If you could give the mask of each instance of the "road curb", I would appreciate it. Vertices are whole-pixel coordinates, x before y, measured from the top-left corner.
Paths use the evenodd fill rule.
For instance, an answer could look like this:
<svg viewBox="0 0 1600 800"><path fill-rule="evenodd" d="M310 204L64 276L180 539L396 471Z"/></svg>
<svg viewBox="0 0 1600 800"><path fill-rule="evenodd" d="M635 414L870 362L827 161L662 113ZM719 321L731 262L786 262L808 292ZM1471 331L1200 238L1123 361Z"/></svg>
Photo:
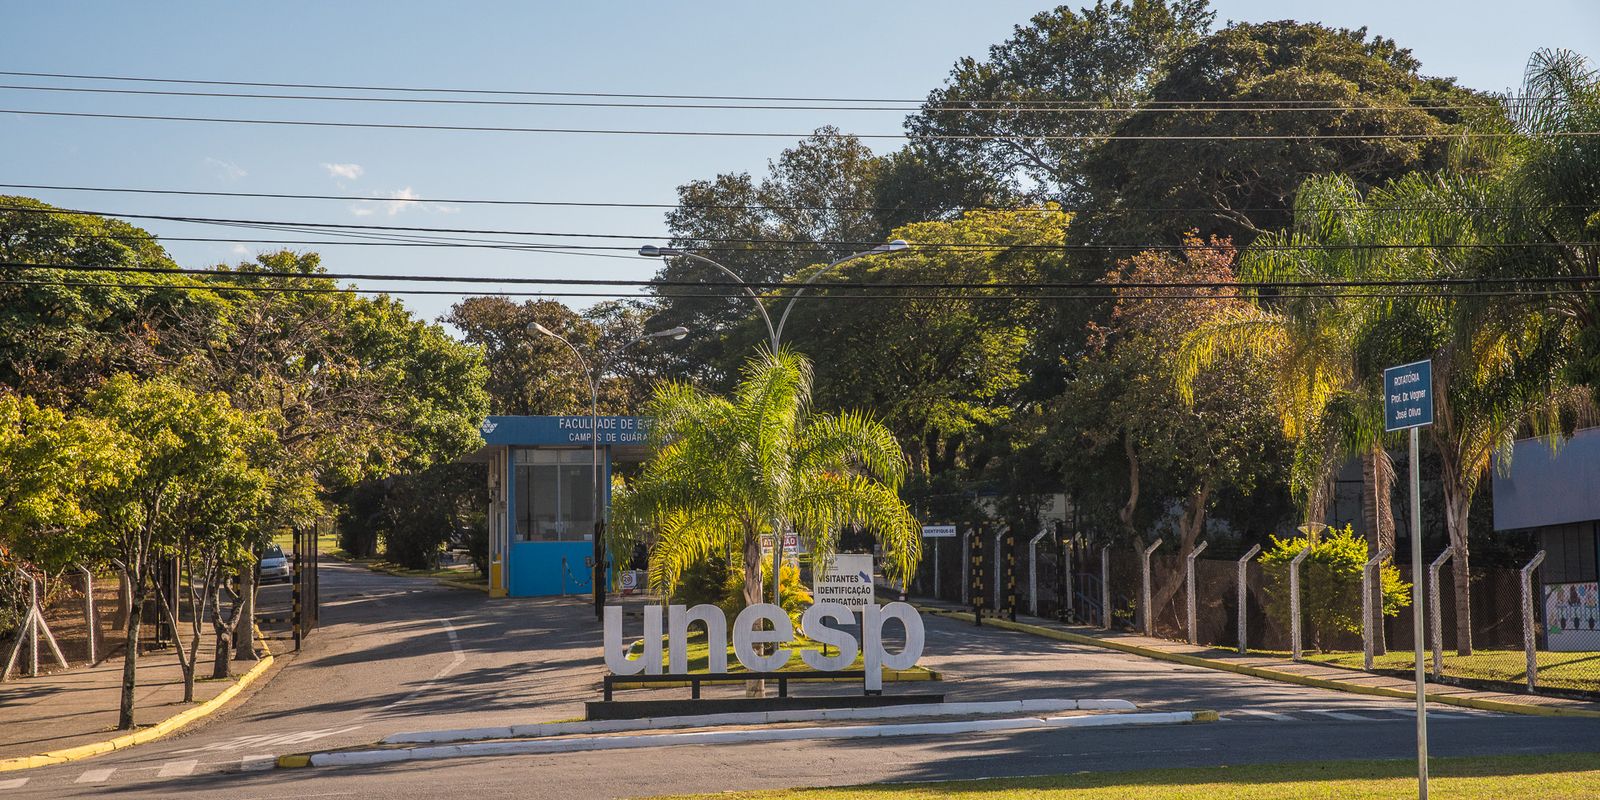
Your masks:
<svg viewBox="0 0 1600 800"><path fill-rule="evenodd" d="M1080 644L1100 647L1149 658L1276 681L1357 694L1414 700L1415 692L1376 686L1365 686L1292 673L1153 649L1127 643L1001 619L990 619L983 623L997 628ZM1429 702L1488 711L1547 717L1555 716L1600 718L1600 712L1551 706L1539 706L1442 694L1426 693ZM973 620L972 613L918 606L922 612L965 621Z"/></svg>
<svg viewBox="0 0 1600 800"><path fill-rule="evenodd" d="M211 699L168 718L150 727L104 741L33 755L0 760L0 772L34 768L70 762L122 749L163 737L216 712L241 691L252 683L274 663L274 657L269 653L230 686Z"/></svg>
<svg viewBox="0 0 1600 800"><path fill-rule="evenodd" d="M392 749L323 752L280 757L279 766L361 766L478 756L548 754L690 745L733 744L828 739L881 738L1071 728L1129 727L1204 722L1203 712L1144 712L1076 717L1044 717L836 727L692 732L500 742L485 742Z"/></svg>
<svg viewBox="0 0 1600 800"><path fill-rule="evenodd" d="M922 717L1024 713L1048 714L1070 711L1134 711L1138 709L1131 701L1112 699L1035 699L1031 700L938 703L862 708L812 709L723 713L637 719L539 723L508 726L396 733L382 739L381 744L432 744L499 739L548 737L576 734L594 734L679 728L823 721L897 719Z"/></svg>

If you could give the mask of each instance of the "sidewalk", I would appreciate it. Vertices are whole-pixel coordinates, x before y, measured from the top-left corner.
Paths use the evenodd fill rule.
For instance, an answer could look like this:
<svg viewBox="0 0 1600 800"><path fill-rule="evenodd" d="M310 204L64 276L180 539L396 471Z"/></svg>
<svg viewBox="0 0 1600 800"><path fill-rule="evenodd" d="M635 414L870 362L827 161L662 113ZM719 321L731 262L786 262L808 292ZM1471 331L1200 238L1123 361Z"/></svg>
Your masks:
<svg viewBox="0 0 1600 800"><path fill-rule="evenodd" d="M1102 647L1140 656L1296 684L1376 696L1415 698L1415 684L1412 680L1258 654L1241 655L1235 651L1201 646L1116 631L1107 631L1018 614L1017 623L985 615L983 625L1081 644ZM1427 701L1484 710L1537 715L1600 717L1600 703L1540 695L1478 690L1431 682L1426 687ZM970 621L972 613L952 604L917 600L916 605L925 612Z"/></svg>
<svg viewBox="0 0 1600 800"><path fill-rule="evenodd" d="M117 730L123 662L119 656L89 668L75 662L73 669L31 678L15 676L0 685L0 762L105 742L133 732ZM184 703L182 674L172 649L144 653L139 657L135 695L135 720L142 732L198 708L235 687L260 662L235 660L230 668L235 677L229 680L210 680L212 648L201 645L193 703ZM165 729L140 738L152 738L170 732Z"/></svg>

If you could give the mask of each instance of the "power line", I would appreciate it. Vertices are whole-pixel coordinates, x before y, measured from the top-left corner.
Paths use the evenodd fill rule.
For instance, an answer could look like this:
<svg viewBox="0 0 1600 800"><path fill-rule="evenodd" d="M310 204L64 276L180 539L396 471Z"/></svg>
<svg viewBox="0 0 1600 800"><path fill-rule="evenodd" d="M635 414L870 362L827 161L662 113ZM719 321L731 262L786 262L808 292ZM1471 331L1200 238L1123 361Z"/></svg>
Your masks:
<svg viewBox="0 0 1600 800"><path fill-rule="evenodd" d="M460 94L538 97L588 97L657 100L696 100L719 101L847 103L853 104L882 103L922 105L927 99L856 98L739 95L635 93L454 88L249 81L233 81L210 79L160 78L143 76L101 75L24 71L0 71L0 76L44 78L121 82L292 89L438 94ZM1232 104L1263 104L1286 105L1301 103L1326 103L1326 100L1287 98L1283 99L1216 100L1209 99L1145 101L1152 103ZM1026 101L1035 104L1055 104L1072 107L1096 106L1101 100L1041 99ZM972 99L959 101L969 103L1006 103L1012 101L1001 99ZM1507 96L1506 100L1543 99Z"/></svg>
<svg viewBox="0 0 1600 800"><path fill-rule="evenodd" d="M327 230L334 234L369 231L528 236L535 237L648 241L666 238L659 235L545 231L518 229L493 229L308 222L165 215L0 205L0 212L48 215L76 215L155 220L204 225L293 228L311 231ZM1209 244L1194 246L1167 243L997 244L950 242L916 242L909 246L914 249L965 252L1020 251L1070 252L1133 251L1184 251L1214 249ZM1600 244L1593 241L1572 242L1396 242L1329 244L1322 243L1252 244L1242 249L1285 251L1310 250L1473 249L1539 248L1560 248ZM777 251L788 252L809 248L821 251L831 247L876 247L882 242L842 240L766 239L731 237L705 237L690 240L726 245L778 245ZM575 250L609 250L632 251L637 247L625 245L586 245L561 243L560 247ZM729 248L693 248L711 251L760 252L760 248L743 247Z"/></svg>
<svg viewBox="0 0 1600 800"><path fill-rule="evenodd" d="M444 296L579 297L622 299L647 299L658 297L715 298L735 300L745 298L743 293L683 293L648 295L597 292L499 291L486 293L463 290L431 289L364 289L356 287L281 286L248 286L217 284L153 284L0 278L0 285L33 285L120 289L184 290L263 294L364 294ZM903 301L912 300L948 301L1109 301L1132 300L1167 301L1244 301L1243 297L1185 294L1065 294L1043 295L950 294L910 295L897 293L872 295L856 294L840 295L821 291L807 296L808 300L824 301L877 300ZM1577 287L1558 290L1508 290L1468 292L1329 292L1293 295L1297 298L1355 299L1456 299L1464 297L1543 297L1572 295L1600 295L1600 288ZM840 288L839 284L812 286L815 290ZM285 278L318 276L278 275Z"/></svg>
<svg viewBox="0 0 1600 800"><path fill-rule="evenodd" d="M1512 132L1453 131L1436 133L1306 134L1206 134L1138 135L1108 134L1046 135L867 133L863 134L645 129L615 129L357 122L318 120L303 120L33 110L27 109L0 109L0 114L41 117L106 119L329 128L545 134L712 138L716 137L804 139L809 138L871 140L1004 141L1025 139L1035 141L1308 141L1331 140L1423 140L1457 138L1484 139L1520 138L1526 135ZM1552 131L1536 134L1530 138L1566 138L1600 136L1600 131Z"/></svg>
<svg viewBox="0 0 1600 800"><path fill-rule="evenodd" d="M1239 113L1409 111L1453 111L1482 109L1485 104L1385 105L1212 105L1079 105L1065 106L1029 101L982 101L978 104L936 106L920 105L761 105L722 103L686 103L553 100L512 100L423 97L389 97L346 95L270 94L257 93L105 88L97 87L0 84L0 90L195 98L349 102L503 107L613 108L663 110L834 111L859 112L987 113L992 114L1034 113L1077 114L1189 113Z"/></svg>
<svg viewBox="0 0 1600 800"><path fill-rule="evenodd" d="M1505 285L1514 286L1548 284L1568 286L1600 285L1600 276L1567 275L1494 278L1439 277L1429 278L1333 279L1283 281L1118 281L1114 283L1099 281L940 281L800 284L790 281L734 281L724 280L616 279L345 273L294 274L270 270L217 270L190 268L155 269L125 265L57 264L0 260L0 267L15 269L39 269L81 272L189 275L231 279L244 278L354 280L435 283L478 283L520 285L621 286L648 288L710 288L742 291L744 287L767 289L796 289L805 286L835 290L939 289L944 290L1025 290L1090 289L1117 292L1130 289L1288 290L1310 288L1383 288Z"/></svg>
<svg viewBox="0 0 1600 800"><path fill-rule="evenodd" d="M895 212L908 210L898 206L799 205L611 202L464 198L396 198L338 194L242 192L42 184L0 183L0 188L39 190L211 197L369 202L413 202L422 204L534 206L613 208L797 211L804 210L870 212ZM1108 210L1117 213L1208 213L1220 211L1251 212L1293 212L1293 207L1243 207L1235 208L1195 207L1146 207L1060 206L1058 210L1024 206L1020 207L965 207L946 210L953 211L975 211L1057 213L1078 213ZM1578 204L1521 204L1517 205L1461 205L1447 209L1437 206L1330 207L1328 211L1401 212L1444 210L1464 210L1469 211L1580 208L1589 207Z"/></svg>

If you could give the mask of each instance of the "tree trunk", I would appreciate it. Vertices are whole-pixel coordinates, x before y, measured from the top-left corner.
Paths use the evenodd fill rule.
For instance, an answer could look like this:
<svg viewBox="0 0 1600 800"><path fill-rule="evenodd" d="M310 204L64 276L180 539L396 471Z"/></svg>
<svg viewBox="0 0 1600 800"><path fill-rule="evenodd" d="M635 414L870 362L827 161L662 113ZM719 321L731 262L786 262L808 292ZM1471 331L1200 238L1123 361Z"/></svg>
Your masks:
<svg viewBox="0 0 1600 800"><path fill-rule="evenodd" d="M1363 481L1363 521L1368 530L1369 555L1387 549L1392 555L1395 545L1395 532L1392 501L1392 488L1395 477L1392 461L1382 446L1377 444L1362 455ZM1384 626L1382 576L1372 582L1372 622L1374 655L1382 655L1387 652Z"/></svg>
<svg viewBox="0 0 1600 800"><path fill-rule="evenodd" d="M131 594L130 609L124 620L125 644L124 662L120 702L118 728L122 730L131 730L134 726L134 702L138 645L144 598L143 581L136 581Z"/></svg>
<svg viewBox="0 0 1600 800"><path fill-rule="evenodd" d="M1473 653L1470 595L1470 569L1468 541L1468 516L1470 497L1460 486L1453 486L1448 479L1445 483L1445 498L1447 525L1451 547L1455 550L1449 565L1452 574L1456 615L1457 655L1466 656Z"/></svg>
<svg viewBox="0 0 1600 800"><path fill-rule="evenodd" d="M1193 551L1199 536L1203 532L1210 489L1205 486L1195 491L1186 499L1183 513L1179 522L1180 538L1178 555L1180 568L1186 565L1186 559ZM1153 588L1152 613L1158 615L1152 619L1159 623L1159 611L1168 607L1173 597L1183 589L1186 578L1186 570L1182 570L1177 579L1169 581Z"/></svg>
<svg viewBox="0 0 1600 800"><path fill-rule="evenodd" d="M241 566L239 579L240 589L239 605L234 622L234 632L235 660L258 660L253 646L254 628L255 571L253 563L246 563Z"/></svg>
<svg viewBox="0 0 1600 800"><path fill-rule="evenodd" d="M1134 520L1140 489L1139 460L1132 438L1131 434L1124 433L1124 449L1128 464L1128 498L1124 505L1119 509L1119 518L1130 537L1137 539Z"/></svg>
<svg viewBox="0 0 1600 800"><path fill-rule="evenodd" d="M744 566L743 596L747 606L762 603L761 561L761 552L759 544L759 531L753 526L748 526L745 533L743 558ZM757 698L765 696L765 686L763 680L746 681L746 697ZM781 542L775 540L775 549L781 547Z"/></svg>

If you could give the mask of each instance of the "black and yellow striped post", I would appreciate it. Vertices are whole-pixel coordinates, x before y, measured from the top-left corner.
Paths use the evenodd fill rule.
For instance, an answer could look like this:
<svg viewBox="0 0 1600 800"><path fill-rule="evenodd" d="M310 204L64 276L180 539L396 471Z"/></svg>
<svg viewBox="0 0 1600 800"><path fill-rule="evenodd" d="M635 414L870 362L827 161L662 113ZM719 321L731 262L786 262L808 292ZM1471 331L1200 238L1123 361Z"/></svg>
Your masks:
<svg viewBox="0 0 1600 800"><path fill-rule="evenodd" d="M1057 547L1056 571L1057 619L1061 622L1067 622L1070 615L1070 606L1072 598L1068 590L1069 563L1071 556L1070 549L1070 541L1063 524L1057 522L1055 531Z"/></svg>
<svg viewBox="0 0 1600 800"><path fill-rule="evenodd" d="M974 616L975 625L981 626L983 609L986 603L985 580L985 531L980 527L975 529L969 538L970 588L969 594Z"/></svg>
<svg viewBox="0 0 1600 800"><path fill-rule="evenodd" d="M1016 621L1017 590L1015 554L1016 556L1015 537L1012 527L1008 526L1003 538L1005 583L1006 587L1004 599L1007 618L1011 621Z"/></svg>
<svg viewBox="0 0 1600 800"><path fill-rule="evenodd" d="M303 537L300 530L296 529L294 533L294 540L291 609L291 614L293 643L295 651L300 651L303 632L302 596L303 576L302 555Z"/></svg>

